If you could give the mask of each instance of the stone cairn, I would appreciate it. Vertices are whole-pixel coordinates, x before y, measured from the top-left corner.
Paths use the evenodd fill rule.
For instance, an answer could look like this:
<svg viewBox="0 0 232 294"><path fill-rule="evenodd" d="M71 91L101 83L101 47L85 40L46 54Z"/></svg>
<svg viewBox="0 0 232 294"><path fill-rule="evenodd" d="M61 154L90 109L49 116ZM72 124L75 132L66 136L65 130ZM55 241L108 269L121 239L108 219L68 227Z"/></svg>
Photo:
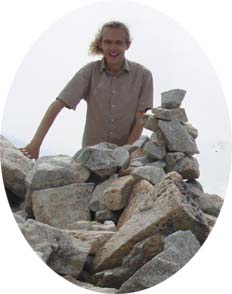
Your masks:
<svg viewBox="0 0 232 294"><path fill-rule="evenodd" d="M128 293L148 288L163 281L175 273L189 261L202 245L212 228L220 211L223 201L219 196L206 194L197 179L199 175L199 164L193 155L199 153L195 140L198 134L197 130L189 123L184 109L179 107L187 91L176 89L162 93L162 107L152 108L152 114L144 114L140 123L147 129L153 132L151 136L143 136L131 145L119 146L103 142L94 146L83 148L72 157L66 155L48 156L42 157L35 162L27 158L5 138L1 135L1 166L7 196L15 218L24 236L35 251L49 267L61 276L75 284L94 291L105 293Z"/></svg>

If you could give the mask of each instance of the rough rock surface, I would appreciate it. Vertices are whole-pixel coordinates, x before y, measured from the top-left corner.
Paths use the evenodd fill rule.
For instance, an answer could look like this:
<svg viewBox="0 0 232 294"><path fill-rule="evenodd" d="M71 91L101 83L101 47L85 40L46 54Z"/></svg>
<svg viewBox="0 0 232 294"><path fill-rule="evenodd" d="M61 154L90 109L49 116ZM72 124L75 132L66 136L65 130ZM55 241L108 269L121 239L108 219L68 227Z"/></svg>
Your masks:
<svg viewBox="0 0 232 294"><path fill-rule="evenodd" d="M90 213L89 204L94 186L92 183L79 183L77 184L73 184L60 187L47 189L43 190L34 191L31 196L32 198L32 207L34 216L37 221L48 224L52 226L61 228L65 229L68 224L75 222L79 220L90 220Z"/></svg>
<svg viewBox="0 0 232 294"><path fill-rule="evenodd" d="M25 179L32 168L34 164L32 160L27 158L4 137L0 136L1 161L2 174L5 187L15 194L20 198L25 199L26 188L25 183Z"/></svg>
<svg viewBox="0 0 232 294"><path fill-rule="evenodd" d="M83 242L77 240L73 237L69 235L66 231L60 229L54 228L48 225L37 222L33 220L27 220L25 223L20 225L21 230L24 236L29 243L36 252L40 252L44 259L51 268L56 272L60 274L67 274L71 275L78 276L81 272L90 250L90 246Z"/></svg>
<svg viewBox="0 0 232 294"><path fill-rule="evenodd" d="M117 293L128 293L145 289L153 286L165 280L175 273L187 263L194 255L200 247L200 245L191 231L177 231L167 237L164 241L164 251L159 254L146 264L139 270L126 282L122 286Z"/></svg>
<svg viewBox="0 0 232 294"><path fill-rule="evenodd" d="M163 108L171 109L178 108L181 104L183 100L185 95L186 95L186 91L181 89L174 89L172 90L171 90L161 93L161 104Z"/></svg>

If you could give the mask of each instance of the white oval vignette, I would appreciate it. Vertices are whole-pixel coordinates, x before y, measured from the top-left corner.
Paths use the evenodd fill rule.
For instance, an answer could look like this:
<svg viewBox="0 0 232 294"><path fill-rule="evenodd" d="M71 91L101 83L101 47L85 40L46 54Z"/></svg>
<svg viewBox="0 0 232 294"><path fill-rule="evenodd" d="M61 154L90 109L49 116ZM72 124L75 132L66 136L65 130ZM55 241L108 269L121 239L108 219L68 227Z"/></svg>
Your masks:
<svg viewBox="0 0 232 294"><path fill-rule="evenodd" d="M5 279L0 287L22 292L29 288L34 293L41 293L41 291L52 291L58 293L69 292L74 293L91 293L64 281L55 274L40 261L24 240L20 236L21 234L15 225L14 219L10 212L7 201L4 197L4 190L1 184L1 221L6 241L1 251L4 264L2 275ZM225 285L228 290L231 287L229 283L229 275L224 268L229 255L228 238L226 234L229 227L228 220L229 213L228 208L231 203L231 183L230 183L223 208L217 224L208 239L195 258L181 271L171 278L152 289L152 288L143 292L152 294L154 290L159 293L167 293L174 289L178 289L178 293L185 293L187 288L189 293L194 293L198 290L216 293L221 289L221 285ZM70 4L62 0L58 5L51 1L42 1L35 11L28 1L21 1L20 5L23 11L13 14L14 23L10 23L6 18L2 18L4 29L7 29L6 33L2 35L3 44L6 44L2 55L3 65L1 69L1 74L5 86L1 87L2 93L1 98L2 106L16 70L26 52L31 49L30 47L44 30L66 13L71 12L80 6L87 3L94 3L98 1L77 1L70 1ZM148 4L175 19L179 21L178 16L183 17L182 25L186 27L184 21L188 15L187 23L193 28L197 18L198 26L198 30L194 32L201 39L209 40L209 48L205 42L203 49L207 54L214 47L213 53L209 56L221 82L226 98L230 97L231 91L228 81L229 79L229 68L231 68L231 58L229 51L221 52L221 47L216 41L219 37L227 45L228 39L219 32L226 29L223 20L223 12L226 16L226 6L222 7L223 0L220 2L220 6L211 6L210 1L206 1L209 6L205 5L200 6L202 13L213 15L217 21L216 23L212 22L212 17L207 25L202 17L197 17L198 10L194 6L195 1L190 1L192 6L192 14L184 4L184 1L178 1L174 4L170 1L136 1L140 3ZM36 12L40 17L36 19L36 16L31 18L31 30L27 22L28 14L27 9L31 11L31 15ZM10 1L4 5L6 10L10 14L12 5L16 7L15 1ZM22 43L15 44L11 39L18 39L18 35L21 35ZM10 51L10 57L7 48L15 46L17 50ZM214 32L214 37L209 38L212 29ZM231 104L228 98L227 102L231 112ZM46 18L43 20L44 10L46 10ZM186 106L187 115L189 111L189 106ZM221 8L222 15L217 14ZM14 284L12 281L11 275L14 276ZM219 66L215 68L214 61ZM204 29L200 29L199 22ZM28 31L22 28L28 27ZM58 6L54 10L54 5ZM24 39L29 41L24 43ZM5 109L1 108L1 113ZM192 117L189 122L193 122ZM194 282L199 280L199 284ZM207 37L207 28L209 33ZM212 264L213 259L214 271ZM183 9L179 8L183 5ZM39 29L43 26L44 29ZM28 105L28 112L30 108Z"/></svg>

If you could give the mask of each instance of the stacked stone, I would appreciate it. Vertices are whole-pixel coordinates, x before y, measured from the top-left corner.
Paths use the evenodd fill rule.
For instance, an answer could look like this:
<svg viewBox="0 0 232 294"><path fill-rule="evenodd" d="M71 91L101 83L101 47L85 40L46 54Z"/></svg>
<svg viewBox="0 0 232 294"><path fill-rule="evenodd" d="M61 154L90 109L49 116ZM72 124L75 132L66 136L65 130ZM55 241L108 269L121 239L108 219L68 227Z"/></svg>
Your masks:
<svg viewBox="0 0 232 294"><path fill-rule="evenodd" d="M186 93L186 90L174 89L161 94L161 107L153 108L151 115L147 114L144 115L141 121L145 128L153 132L149 140L142 146L145 156L154 163L164 167L165 172L175 171L182 175L183 179L193 180L199 177L200 174L198 161L192 155L199 153L195 140L197 138L198 132L192 125L188 123L188 119L184 108L180 107Z"/></svg>

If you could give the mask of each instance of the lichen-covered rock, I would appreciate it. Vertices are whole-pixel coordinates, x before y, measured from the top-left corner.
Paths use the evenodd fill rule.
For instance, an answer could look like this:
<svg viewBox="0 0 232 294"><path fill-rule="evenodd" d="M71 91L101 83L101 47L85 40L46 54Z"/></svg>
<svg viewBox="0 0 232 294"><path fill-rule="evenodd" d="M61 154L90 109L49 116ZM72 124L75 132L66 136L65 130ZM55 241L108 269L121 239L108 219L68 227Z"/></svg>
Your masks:
<svg viewBox="0 0 232 294"><path fill-rule="evenodd" d="M27 220L24 224L20 224L20 228L25 238L31 246L35 251L40 253L44 258L49 266L56 272L63 275L73 275L78 277L82 270L88 255L90 251L90 245L84 242L77 240L72 236L68 234L65 230L58 229L42 223L32 220Z"/></svg>
<svg viewBox="0 0 232 294"><path fill-rule="evenodd" d="M80 183L76 184L73 184L60 187L34 191L31 196L32 198L32 206L33 212L35 219L43 223L49 224L49 225L65 229L67 226L69 224L79 220L90 220L90 213L89 204L92 194L94 187L93 183Z"/></svg>

